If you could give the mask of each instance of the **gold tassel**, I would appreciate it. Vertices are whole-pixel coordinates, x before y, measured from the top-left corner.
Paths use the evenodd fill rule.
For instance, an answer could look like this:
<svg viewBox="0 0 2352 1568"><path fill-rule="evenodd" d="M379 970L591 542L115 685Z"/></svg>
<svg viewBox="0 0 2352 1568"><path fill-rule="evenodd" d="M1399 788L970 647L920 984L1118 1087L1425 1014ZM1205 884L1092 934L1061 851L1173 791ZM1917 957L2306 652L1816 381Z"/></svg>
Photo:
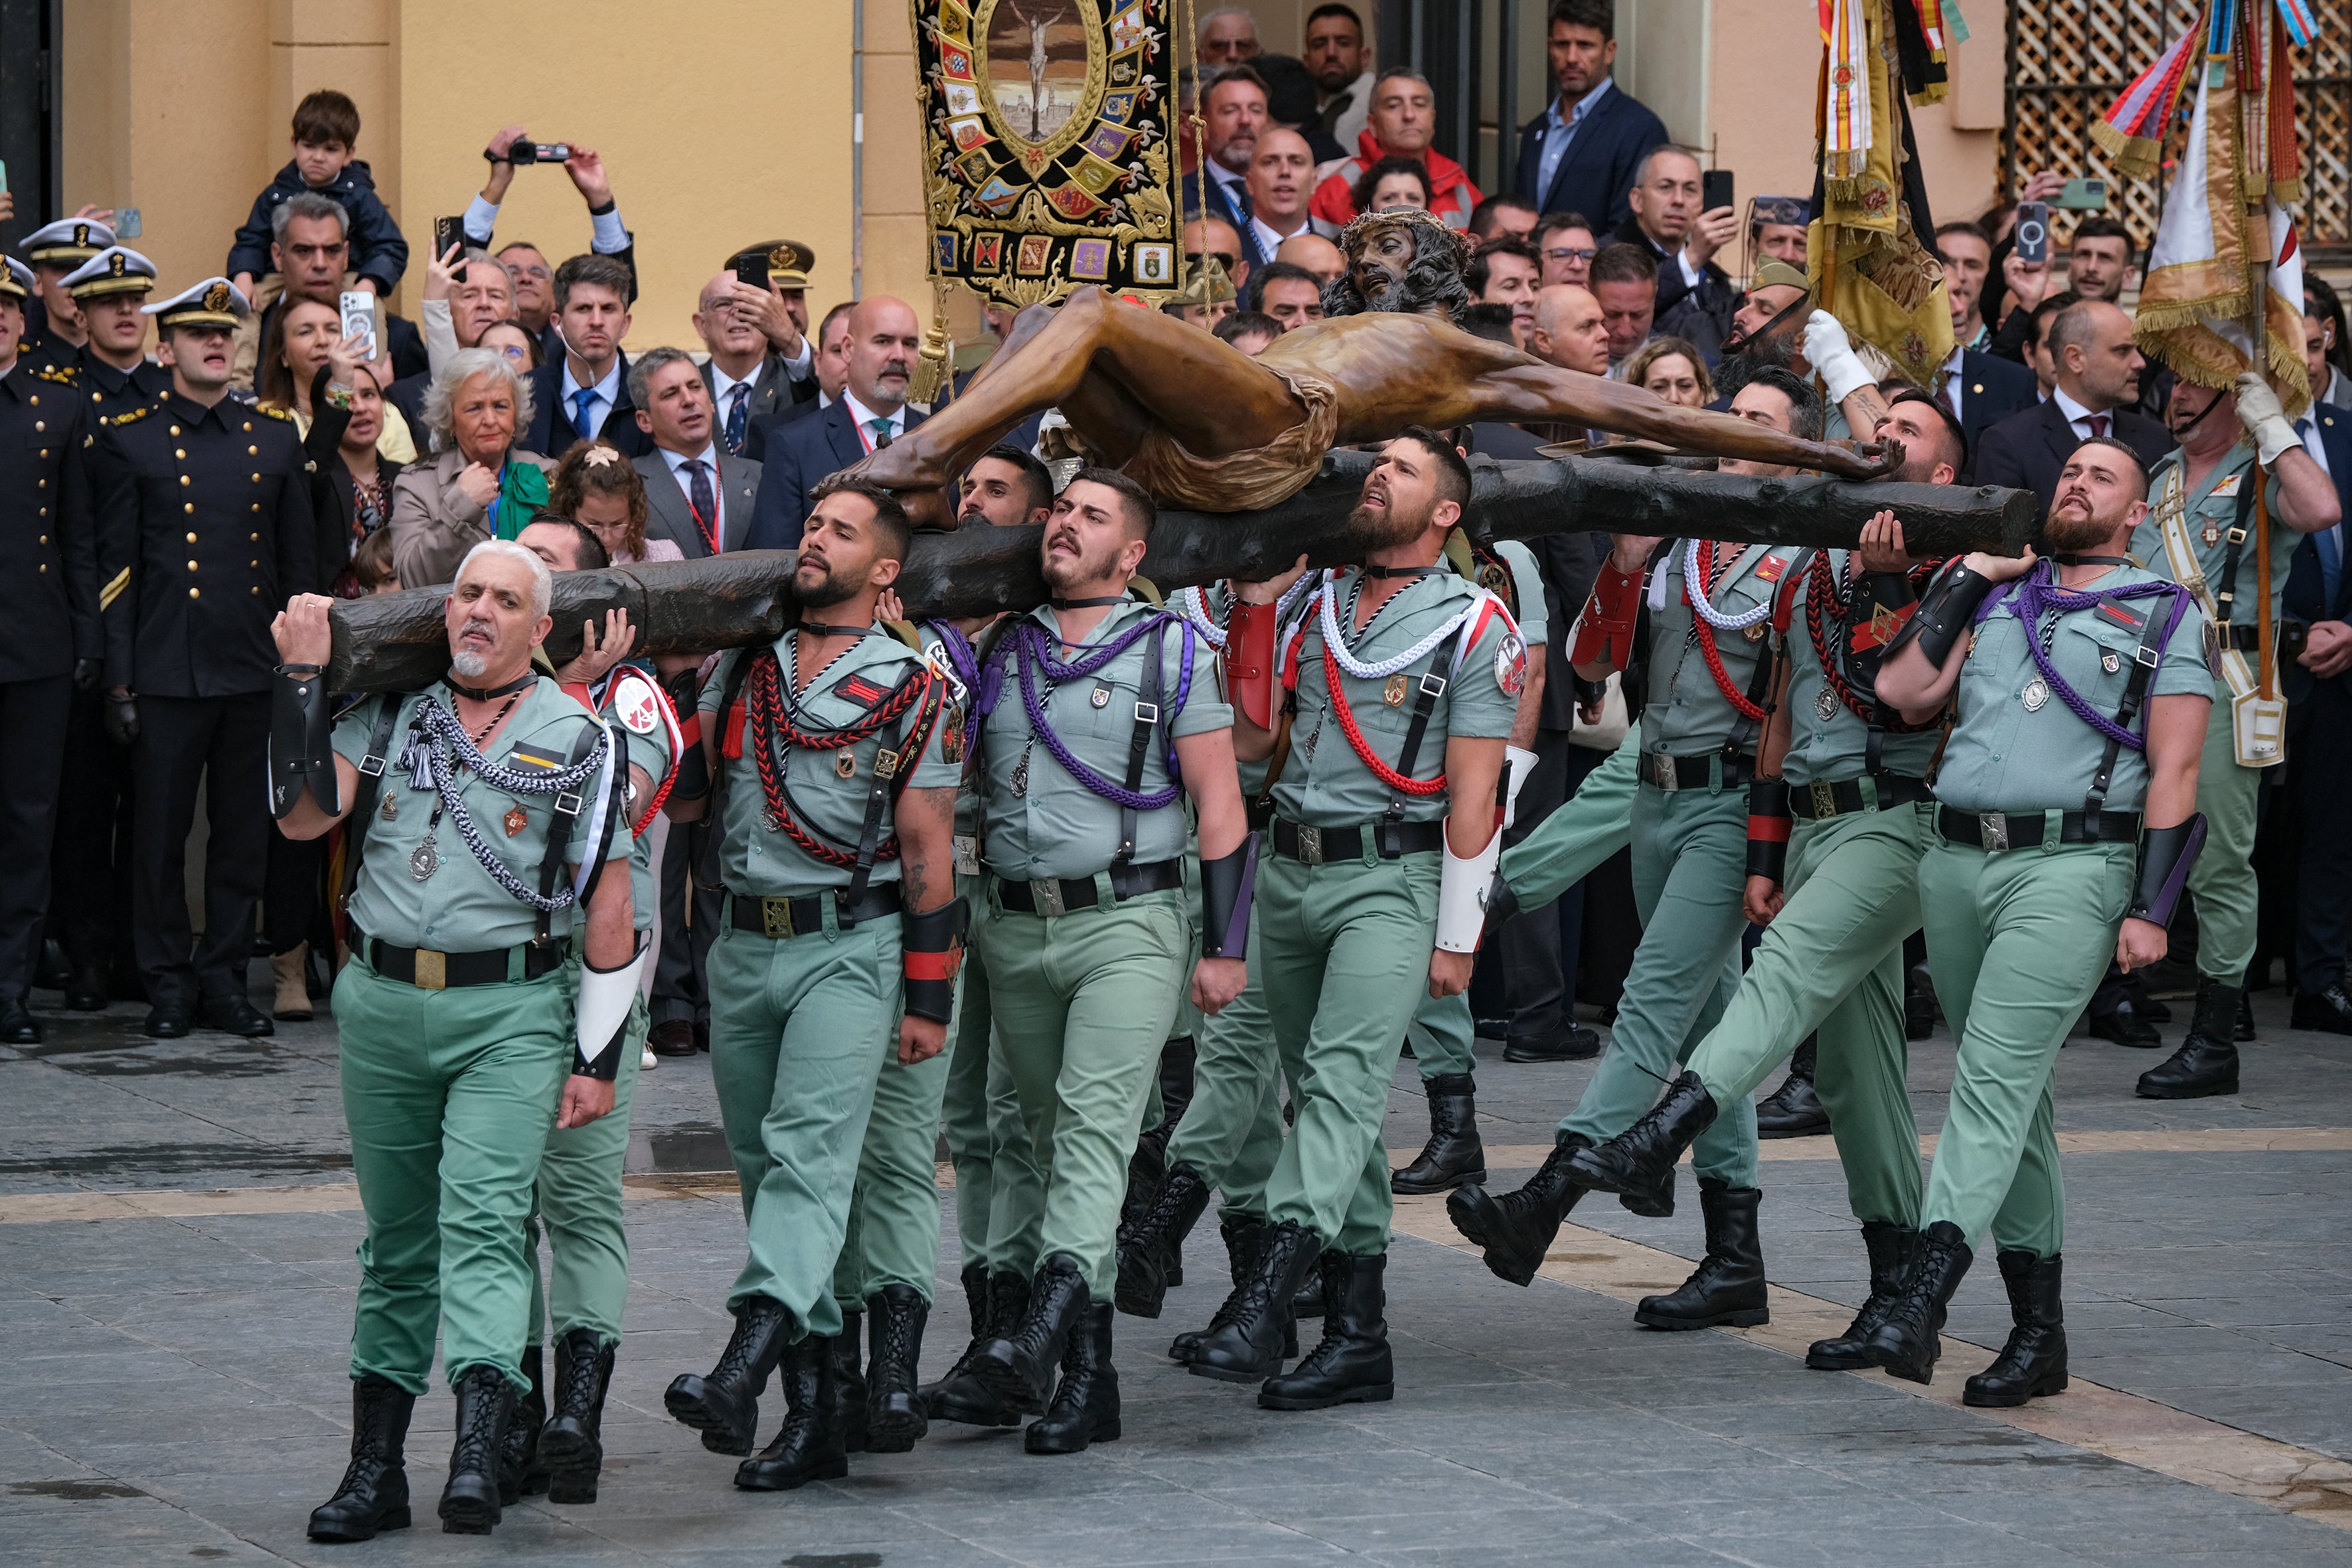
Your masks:
<svg viewBox="0 0 2352 1568"><path fill-rule="evenodd" d="M929 405L937 402L950 385L953 345L946 329L947 302L945 286L935 285L935 314L911 379L908 395L911 402Z"/></svg>

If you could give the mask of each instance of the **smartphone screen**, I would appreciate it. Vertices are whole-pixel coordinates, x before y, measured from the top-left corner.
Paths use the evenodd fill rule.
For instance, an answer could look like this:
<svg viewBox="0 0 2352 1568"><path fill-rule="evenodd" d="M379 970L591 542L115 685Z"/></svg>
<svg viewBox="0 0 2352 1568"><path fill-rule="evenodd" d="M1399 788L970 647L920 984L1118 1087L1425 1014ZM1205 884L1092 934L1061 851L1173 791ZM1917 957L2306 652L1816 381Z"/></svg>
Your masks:
<svg viewBox="0 0 2352 1568"><path fill-rule="evenodd" d="M1734 205L1734 174L1727 170L1703 171L1701 211L1710 211Z"/></svg>
<svg viewBox="0 0 2352 1568"><path fill-rule="evenodd" d="M765 250L741 253L734 258L733 268L739 281L765 290L770 285L769 255Z"/></svg>
<svg viewBox="0 0 2352 1568"><path fill-rule="evenodd" d="M2019 205L2014 232L2016 256L2021 262L2031 264L2045 263L2049 258L2048 206L2045 203L2029 202Z"/></svg>
<svg viewBox="0 0 2352 1568"><path fill-rule="evenodd" d="M368 357L374 358L377 353L374 322L374 296L364 290L346 290L339 296L343 336L347 339L355 333L362 334L366 342Z"/></svg>
<svg viewBox="0 0 2352 1568"><path fill-rule="evenodd" d="M142 232L142 221L141 209L134 207L118 207L112 227L118 240L140 237Z"/></svg>

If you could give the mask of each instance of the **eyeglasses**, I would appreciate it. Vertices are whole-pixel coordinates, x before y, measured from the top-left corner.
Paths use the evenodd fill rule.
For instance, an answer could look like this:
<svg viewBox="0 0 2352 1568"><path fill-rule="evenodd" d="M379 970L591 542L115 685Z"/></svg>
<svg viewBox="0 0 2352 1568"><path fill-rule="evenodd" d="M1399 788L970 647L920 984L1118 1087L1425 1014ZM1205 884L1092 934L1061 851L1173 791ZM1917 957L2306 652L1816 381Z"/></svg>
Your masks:
<svg viewBox="0 0 2352 1568"><path fill-rule="evenodd" d="M551 280L551 272L547 267L540 265L520 266L513 264L503 264L509 275L519 279L527 277L543 281Z"/></svg>
<svg viewBox="0 0 2352 1568"><path fill-rule="evenodd" d="M1555 247L1543 250L1541 254L1545 259L1559 261L1580 260L1590 262L1597 254L1596 247Z"/></svg>
<svg viewBox="0 0 2352 1568"><path fill-rule="evenodd" d="M509 359L520 361L529 359L529 350L521 345L504 345L495 350Z"/></svg>

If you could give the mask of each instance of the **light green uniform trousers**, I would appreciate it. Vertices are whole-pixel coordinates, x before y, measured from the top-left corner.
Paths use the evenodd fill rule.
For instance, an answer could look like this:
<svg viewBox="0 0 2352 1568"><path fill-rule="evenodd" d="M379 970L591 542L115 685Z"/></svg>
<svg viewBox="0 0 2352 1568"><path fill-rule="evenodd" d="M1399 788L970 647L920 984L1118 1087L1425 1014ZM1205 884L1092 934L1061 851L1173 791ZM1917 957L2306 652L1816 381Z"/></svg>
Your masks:
<svg viewBox="0 0 2352 1568"><path fill-rule="evenodd" d="M899 918L887 914L841 931L835 926L835 901L824 898L824 928L781 941L735 928L727 907L706 963L711 1007L711 1068L749 1226L748 1259L728 1295L730 1310L756 1293L785 1306L799 1335L835 1336L842 1329L833 1286L877 1079L896 1056L902 980Z"/></svg>
<svg viewBox="0 0 2352 1568"><path fill-rule="evenodd" d="M2217 685L2198 775L2196 809L2206 816L2209 836L2187 882L2198 922L2197 965L2200 974L2231 987L2242 986L2255 952L2258 924L2258 880L2251 863L2257 833L2262 770L2240 766L2236 763L2231 708L2226 687Z"/></svg>
<svg viewBox="0 0 2352 1568"><path fill-rule="evenodd" d="M2112 960L2136 868L2135 844L2027 847L1999 854L1944 842L1927 852L1919 870L1925 932L1938 996L1958 1044L1948 1113L1937 1143L1921 1213L1921 1223L1952 1222L1971 1244L1990 1226L2000 1246L2050 1257L2063 1250L2063 1190L2053 1124L2052 1073L2058 1050ZM2051 812L2048 834L2054 840L2059 813Z"/></svg>
<svg viewBox="0 0 2352 1568"><path fill-rule="evenodd" d="M1443 856L1433 849L1392 859L1368 858L1311 866L1277 855L1260 862L1254 923L1260 931L1265 997L1297 1117L1265 1187L1268 1218L1305 1226L1328 1247L1360 1258L1387 1251L1392 1205L1383 1130L1390 1088L1408 1024L1428 987Z"/></svg>
<svg viewBox="0 0 2352 1568"><path fill-rule="evenodd" d="M623 1182L634 1094L651 1018L642 994L633 1001L618 1051L614 1111L581 1128L551 1130L540 1166L533 1215L526 1229L526 1245L530 1262L529 1343L541 1344L551 1308L553 1336L558 1340L576 1327L593 1328L604 1346L619 1342L628 1281L628 1247L623 1215ZM538 1256L539 1232L545 1227L552 1263L543 1289Z"/></svg>
<svg viewBox="0 0 2352 1568"><path fill-rule="evenodd" d="M1748 792L1745 786L1693 788L1669 792L1644 784L1635 793L1632 819L1632 880L1644 931L1633 959L1610 1041L1577 1107L1559 1125L1559 1133L1578 1132L1598 1143L1619 1134L1650 1110L1689 1051L1710 1027L1738 983L1739 943L1748 923L1740 904L1745 884ZM1738 1189L1757 1184L1754 1104L1744 1095L1733 1098L1692 1146L1696 1173Z"/></svg>
<svg viewBox="0 0 2352 1568"><path fill-rule="evenodd" d="M1632 806L1638 788L1639 729L1631 731L1609 759L1590 772L1573 795L1516 845L1505 848L1500 860L1500 872L1523 908L1534 908L1553 900L1631 842Z"/></svg>
<svg viewBox="0 0 2352 1568"><path fill-rule="evenodd" d="M533 980L431 991L382 977L356 954L334 984L341 1080L356 1175L367 1220L350 1366L354 1379L373 1372L419 1395L427 1390L437 1327L444 1331L444 1371L452 1384L477 1365L498 1368L520 1391L532 1271L523 1243L535 1180L575 1047L573 998L562 969ZM510 972L520 977L520 948Z"/></svg>
<svg viewBox="0 0 2352 1568"><path fill-rule="evenodd" d="M963 1264L1029 1278L1039 1261L1036 1246L1042 1217L1045 1182L1031 1150L1009 1068L996 1044L985 968L968 952L961 972L956 1017L942 1100L944 1133L955 1173L958 1226ZM978 879L966 887L976 918L979 909Z"/></svg>
<svg viewBox="0 0 2352 1568"><path fill-rule="evenodd" d="M1920 924L1917 871L1932 833L1933 805L1914 804L1793 823L1782 910L1768 926L1728 1008L1686 1058L1719 1107L1746 1102L1753 1089L1809 1034L1820 1031L1815 1087L1829 1115L1856 1219L1916 1227L1923 1184L1916 1128L1906 1088L1903 943Z"/></svg>
<svg viewBox="0 0 2352 1568"><path fill-rule="evenodd" d="M938 1258L940 1213L936 1153L949 1062L947 1051L911 1066L899 1063L894 1051L881 1069L861 1152L844 1246L835 1269L835 1293L844 1310L856 1311L886 1285L916 1287L928 1305L933 1297Z"/></svg>
<svg viewBox="0 0 2352 1568"><path fill-rule="evenodd" d="M1407 1028L1404 1037L1412 1047L1419 1072L1424 1081L1442 1076L1472 1073L1475 1068L1475 1025L1467 990L1450 997L1439 998L1424 995Z"/></svg>
<svg viewBox="0 0 2352 1568"><path fill-rule="evenodd" d="M1192 940L1181 889L1147 893L1115 904L1107 871L1096 877L1099 902L1056 918L1004 910L992 890L975 923L971 947L985 968L998 1038L1045 1183L1037 1257L1066 1252L1078 1261L1095 1301L1110 1300L1116 1281L1116 1231L1148 1092L1190 976L1187 962Z"/></svg>
<svg viewBox="0 0 2352 1568"><path fill-rule="evenodd" d="M1263 917L1252 920L1244 953L1250 976L1244 989L1219 1015L1202 1016L1195 1040L1194 1094L1168 1144L1167 1163L1189 1165L1220 1192L1220 1215L1228 1219L1265 1217L1265 1185L1282 1149L1284 1129L1279 1108L1279 1060L1263 984L1261 932Z"/></svg>

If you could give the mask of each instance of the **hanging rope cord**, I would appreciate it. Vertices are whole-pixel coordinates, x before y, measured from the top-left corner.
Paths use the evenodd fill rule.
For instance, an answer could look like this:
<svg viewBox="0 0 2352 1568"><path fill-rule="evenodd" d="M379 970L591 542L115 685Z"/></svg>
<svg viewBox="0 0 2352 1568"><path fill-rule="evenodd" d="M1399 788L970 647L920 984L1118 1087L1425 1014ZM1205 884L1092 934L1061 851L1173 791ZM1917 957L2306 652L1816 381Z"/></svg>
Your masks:
<svg viewBox="0 0 2352 1568"><path fill-rule="evenodd" d="M477 862L509 896L545 914L567 910L579 898L579 881L549 897L526 885L491 848L464 803L458 776L461 770L471 772L496 789L518 795L551 797L583 793L580 787L610 765L612 758L610 731L599 723L596 745L579 763L545 773L523 773L488 760L456 715L429 695L421 700L412 719L410 739L400 765L410 769L412 787L432 787L444 813Z"/></svg>
<svg viewBox="0 0 2352 1568"><path fill-rule="evenodd" d="M1980 606L1975 620L1979 626L2003 607L2021 623L2032 658L2042 679L2078 718L2105 738L2127 749L2145 752L2145 736L2128 730L2100 711L2059 674L2036 629L2045 622L2054 628L2059 616L2095 608L2102 603L2175 595L2185 591L2170 582L2152 582L2107 590L2071 591L2055 583L2053 567L2047 561L2037 563L2027 576L1995 591Z"/></svg>
<svg viewBox="0 0 2352 1568"><path fill-rule="evenodd" d="M1415 665L1448 640L1461 635L1494 595L1481 588L1459 614L1447 620L1412 647L1386 659L1370 663L1357 658L1342 637L1333 590L1337 574L1328 574L1318 593L1323 664L1332 710L1351 750L1381 784L1398 794L1418 797L1434 796L1448 788L1448 778L1442 771L1430 780L1413 780L1383 762L1362 734L1345 695L1341 673L1359 679L1385 679ZM1351 586L1349 618L1353 617L1354 594L1361 588L1360 575ZM1465 648L1457 647L1454 667L1456 670Z"/></svg>
<svg viewBox="0 0 2352 1568"><path fill-rule="evenodd" d="M1769 596L1749 610L1728 616L1717 609L1709 600L1717 567L1715 542L1692 540L1686 543L1684 560L1684 598L1695 612L1693 631L1710 675L1720 694L1742 718L1759 724L1767 718L1767 709L1750 700L1731 682L1716 641L1716 630L1743 631L1764 621L1773 611Z"/></svg>
<svg viewBox="0 0 2352 1568"><path fill-rule="evenodd" d="M1002 688L1002 663L1010 656L1015 662L1024 709L1033 734L1066 772L1091 793L1131 811L1157 811L1173 803L1183 792L1179 758L1174 743L1172 720L1186 705L1194 672L1197 634L1187 619L1160 613L1142 617L1103 643L1070 645L1087 651L1067 662L1059 656L1060 638L1033 619L1024 619L992 653L991 663L1000 674L982 683L986 706L992 711ZM1096 674L1138 641L1173 621L1183 637L1179 682L1162 730L1164 764L1171 783L1160 791L1130 790L1094 771L1077 757L1051 726L1036 679L1042 672L1047 689Z"/></svg>

